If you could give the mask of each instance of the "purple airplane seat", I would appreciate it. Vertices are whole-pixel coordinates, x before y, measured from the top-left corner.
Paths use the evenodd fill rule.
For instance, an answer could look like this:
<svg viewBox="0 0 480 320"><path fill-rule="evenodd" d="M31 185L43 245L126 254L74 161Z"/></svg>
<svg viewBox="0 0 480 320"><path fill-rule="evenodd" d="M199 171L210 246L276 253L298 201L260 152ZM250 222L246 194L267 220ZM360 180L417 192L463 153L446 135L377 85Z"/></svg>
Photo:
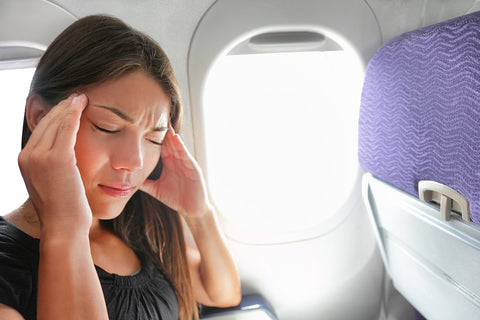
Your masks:
<svg viewBox="0 0 480 320"><path fill-rule="evenodd" d="M359 124L359 162L365 173L363 180L363 198L373 223L384 264L398 291L427 319L480 319L480 80L480 12L478 12L403 34L387 42L374 55L367 68L361 102Z"/></svg>

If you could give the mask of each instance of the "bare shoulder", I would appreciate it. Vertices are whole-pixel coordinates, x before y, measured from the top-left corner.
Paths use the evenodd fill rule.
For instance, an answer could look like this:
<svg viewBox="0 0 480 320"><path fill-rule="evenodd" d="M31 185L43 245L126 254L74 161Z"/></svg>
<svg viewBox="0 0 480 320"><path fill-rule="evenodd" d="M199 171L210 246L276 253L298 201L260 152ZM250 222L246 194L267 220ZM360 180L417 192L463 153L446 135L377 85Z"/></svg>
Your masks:
<svg viewBox="0 0 480 320"><path fill-rule="evenodd" d="M23 316L17 311L14 309L10 307L3 304L0 304L0 319L11 320L24 320Z"/></svg>

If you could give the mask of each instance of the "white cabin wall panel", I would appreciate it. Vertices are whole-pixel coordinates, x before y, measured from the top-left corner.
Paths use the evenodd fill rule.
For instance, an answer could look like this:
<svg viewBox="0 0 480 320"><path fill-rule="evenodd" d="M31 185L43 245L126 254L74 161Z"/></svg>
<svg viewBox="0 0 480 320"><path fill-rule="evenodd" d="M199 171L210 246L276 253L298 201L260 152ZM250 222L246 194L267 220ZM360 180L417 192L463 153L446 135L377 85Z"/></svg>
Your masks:
<svg viewBox="0 0 480 320"><path fill-rule="evenodd" d="M36 0L2 0L0 3L0 47L6 47L17 46L34 48L43 51L59 32L76 20L75 18L67 12L60 9L50 3Z"/></svg>
<svg viewBox="0 0 480 320"><path fill-rule="evenodd" d="M230 245L237 259L244 293L262 293L271 303L280 320L316 320L324 317L329 320L342 319L370 320L377 319L380 308L383 273L383 267L380 262L381 258L375 244L375 240L365 210L359 210L350 215L338 228L322 237L306 241L274 245L251 245L230 241Z"/></svg>
<svg viewBox="0 0 480 320"><path fill-rule="evenodd" d="M426 0L422 1L414 0L397 0L393 1L379 0L364 0L371 8L375 15L379 24L382 33L383 43L394 37L403 33L440 22L475 11L480 10L480 5L478 0Z"/></svg>
<svg viewBox="0 0 480 320"><path fill-rule="evenodd" d="M422 22L422 26L432 25L455 17L464 15L468 13L471 9L479 1L475 0L454 0L456 1L448 0L429 0L425 2L424 10L424 14Z"/></svg>
<svg viewBox="0 0 480 320"><path fill-rule="evenodd" d="M480 0L477 0L466 13L472 13L478 11L480 11Z"/></svg>

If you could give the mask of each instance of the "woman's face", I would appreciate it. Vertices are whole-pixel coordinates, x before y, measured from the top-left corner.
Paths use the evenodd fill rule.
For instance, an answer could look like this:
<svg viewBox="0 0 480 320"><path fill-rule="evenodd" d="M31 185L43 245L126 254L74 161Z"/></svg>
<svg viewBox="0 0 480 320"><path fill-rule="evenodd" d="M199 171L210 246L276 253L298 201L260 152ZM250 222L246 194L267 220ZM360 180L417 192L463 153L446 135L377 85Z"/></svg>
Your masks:
<svg viewBox="0 0 480 320"><path fill-rule="evenodd" d="M127 202L149 175L156 165L159 159L161 150L161 144L168 128L169 114L169 99L162 88L150 77L139 71L134 71L123 76L116 80L93 86L83 91L88 96L88 104L81 118L75 149L78 167L84 184L87 197L94 217L100 219L111 219L117 217Z"/></svg>

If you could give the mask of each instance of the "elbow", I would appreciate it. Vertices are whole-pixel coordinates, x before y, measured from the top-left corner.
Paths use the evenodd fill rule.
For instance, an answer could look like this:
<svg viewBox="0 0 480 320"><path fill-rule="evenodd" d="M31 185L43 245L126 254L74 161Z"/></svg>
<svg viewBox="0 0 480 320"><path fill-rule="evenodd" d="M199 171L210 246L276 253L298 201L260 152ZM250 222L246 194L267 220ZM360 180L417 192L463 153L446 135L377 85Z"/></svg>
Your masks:
<svg viewBox="0 0 480 320"><path fill-rule="evenodd" d="M237 290L229 296L227 300L226 298L224 302L223 300L222 306L223 308L234 307L239 305L242 299L241 290Z"/></svg>
<svg viewBox="0 0 480 320"><path fill-rule="evenodd" d="M228 290L228 292L223 292L215 295L215 297L211 297L210 306L216 307L219 308L227 308L234 307L239 305L242 299L242 296L240 287L237 288Z"/></svg>
<svg viewBox="0 0 480 320"><path fill-rule="evenodd" d="M241 301L242 297L241 294L237 294L227 297L223 297L217 301L216 300L215 307L222 308L226 308L235 307L239 305Z"/></svg>
<svg viewBox="0 0 480 320"><path fill-rule="evenodd" d="M230 306L237 306L241 303L242 299L242 297L241 290L238 290L238 291L234 297L233 297L231 301L232 305Z"/></svg>

